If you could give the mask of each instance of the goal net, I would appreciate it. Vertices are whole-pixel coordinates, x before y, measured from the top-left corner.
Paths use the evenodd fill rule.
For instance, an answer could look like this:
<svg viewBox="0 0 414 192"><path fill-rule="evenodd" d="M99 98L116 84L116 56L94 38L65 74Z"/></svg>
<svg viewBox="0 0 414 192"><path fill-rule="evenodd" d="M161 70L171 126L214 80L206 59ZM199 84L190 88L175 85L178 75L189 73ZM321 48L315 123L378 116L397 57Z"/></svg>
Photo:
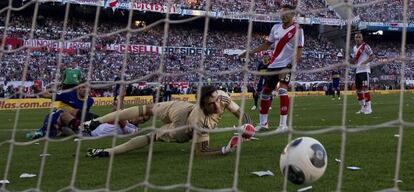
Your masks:
<svg viewBox="0 0 414 192"><path fill-rule="evenodd" d="M262 72L256 70L264 55L273 54L275 47L240 59L239 54L250 51L267 41L267 37L273 25L281 22L280 7L285 1L253 0L228 1L198 0L139 1L135 0L8 0L0 3L0 68L0 120L5 124L0 126L0 191L262 191L286 191L311 189L317 191L382 190L386 191L413 190L413 155L412 131L411 88L413 75L414 49L412 36L414 3L410 0L393 1L389 0L366 1L362 0L297 0L295 21L304 29L305 42L301 58L293 58L289 89L288 132L283 134L276 132L279 115L279 99L275 96L269 116L270 131L256 133L257 139L241 143L233 153L222 157L200 157L195 154L195 140L185 144L171 144L151 141L149 146L127 155L112 156L108 159L91 159L84 156L88 148L116 146L126 141L132 135L115 135L108 137L86 137L81 135L53 138L49 136L27 141L24 134L40 124L46 114L50 114L45 123L48 136L53 117L54 105L37 98L47 90L51 92L52 101L56 100L57 94L72 91L77 88L62 90L60 86L64 69L76 65L81 70L87 94L96 96L94 111L101 115L124 108L119 100L112 106L113 100L112 88L118 86L121 92L136 96L124 99L125 107L169 100L188 100L197 104L197 95L203 85L213 85L229 93L240 106L242 113L248 113L256 125L259 121L259 112L250 108L253 103L252 93ZM300 186L293 185L279 173L279 157L286 144L298 136L316 137L327 149L328 167L324 176L316 183ZM360 30L376 56L370 65L374 108L372 115L355 115L358 104L355 98L355 66L351 64L355 54L354 34ZM226 145L229 138L238 132L242 121L228 113L224 115L217 129L209 130L198 128L196 130L210 133L212 146ZM332 70L339 71L341 78L341 100L336 102L325 96L331 92L331 74ZM151 121L139 126L139 134L160 128L161 124L155 116ZM269 177L257 177L251 172L268 170L274 174ZM85 122L88 103L84 101L80 121ZM296 35L294 48L301 43ZM39 94L37 87L42 87L43 91ZM112 97L105 100L98 97ZM353 167L360 169L352 172ZM382 40L383 33L387 36Z"/></svg>

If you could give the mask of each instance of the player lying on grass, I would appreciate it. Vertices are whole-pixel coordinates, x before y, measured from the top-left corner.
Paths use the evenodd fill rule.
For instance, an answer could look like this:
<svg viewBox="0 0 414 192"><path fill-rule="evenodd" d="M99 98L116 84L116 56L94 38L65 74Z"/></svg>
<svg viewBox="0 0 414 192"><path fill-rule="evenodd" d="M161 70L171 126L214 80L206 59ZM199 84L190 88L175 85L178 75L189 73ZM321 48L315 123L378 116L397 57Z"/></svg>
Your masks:
<svg viewBox="0 0 414 192"><path fill-rule="evenodd" d="M52 113L47 115L44 120L42 127L37 130L37 131L26 134L27 139L36 139L45 136L47 132L48 127L50 127L49 133L49 137L65 136L74 134L78 133L78 129L82 115L82 110L85 101L86 103L86 110L85 119L88 120L92 119L97 116L89 111L95 101L88 95L86 95L86 87L83 85L79 85L75 90L68 92L57 94L56 95L55 101L60 101L60 103ZM48 92L44 92L39 95L40 97L52 99L52 94ZM52 119L50 121L49 117Z"/></svg>
<svg viewBox="0 0 414 192"><path fill-rule="evenodd" d="M118 135L122 135L138 133L139 129L138 125L147 121L141 118L136 118L136 119L128 121L121 121L117 124L113 123L104 123L100 124L97 128L92 131L88 132L83 132L83 136L90 136L95 137L99 136Z"/></svg>
<svg viewBox="0 0 414 192"><path fill-rule="evenodd" d="M152 140L156 141L173 142L181 143L195 140L196 144L196 154L201 155L224 155L236 148L239 141L237 136L233 136L227 145L217 149L211 148L209 144L209 133L200 131L193 128L208 129L214 129L217 125L226 109L233 113L237 118L241 118L243 124L251 123L250 119L246 114L241 112L240 108L236 103L232 101L229 95L223 91L219 90L212 86L206 86L201 89L200 99L198 104L181 101L177 101L163 102L152 105L137 106L125 109L119 112L119 120L126 120L138 117L143 117L145 118L153 116L160 118L164 125L160 128L148 134L135 137L124 143L113 148L101 149L89 149L87 153L88 157L107 157L111 155L118 155L136 149L142 148L148 145ZM102 123L113 121L116 117L116 112L114 112L83 124L84 128L90 131ZM254 134L255 128L250 125L246 125L244 137L248 137Z"/></svg>
<svg viewBox="0 0 414 192"><path fill-rule="evenodd" d="M138 133L139 129L138 125L147 121L149 117L138 116L131 119L118 121L116 124L114 121L103 123L94 129L95 130L83 132L83 136L90 136L95 137L99 136L118 135L122 135ZM113 98L112 111L117 111L118 106L121 110L124 104L124 100L126 95L126 90L125 85L121 85L118 81L122 79L116 76L115 80L116 84L114 87ZM118 105L119 102L119 107Z"/></svg>

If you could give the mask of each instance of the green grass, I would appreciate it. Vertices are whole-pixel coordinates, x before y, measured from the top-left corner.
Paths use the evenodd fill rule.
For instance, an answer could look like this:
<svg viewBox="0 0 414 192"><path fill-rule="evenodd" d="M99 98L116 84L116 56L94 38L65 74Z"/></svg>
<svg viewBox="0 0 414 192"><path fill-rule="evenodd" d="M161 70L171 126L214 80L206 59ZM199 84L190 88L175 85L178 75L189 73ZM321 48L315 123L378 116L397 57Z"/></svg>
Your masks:
<svg viewBox="0 0 414 192"><path fill-rule="evenodd" d="M393 136L398 133L398 126L364 132L347 133L345 166L359 166L363 170L356 171L344 170L343 184L342 191L372 191L393 187L398 138ZM241 152L238 183L238 188L243 191L281 191L283 186L283 179L279 170L279 156L287 142L287 134L263 137L258 141L243 143ZM154 148L150 173L150 183L157 185L170 185L186 182L188 170L191 147L190 143L182 144L156 142ZM297 130L314 130L342 124L342 101L333 101L328 97L297 97L294 103L294 111L293 124ZM41 185L41 191L55 191L70 185L73 169L77 145L72 139L64 142L50 142L47 153L51 154L47 158ZM197 187L215 189L232 187L236 153L221 157L195 157L192 173L191 183ZM7 190L18 191L36 187L39 177L20 179L19 175L24 172L38 174L41 161L40 155L44 148L44 142L27 146L14 146L11 165L8 178L12 184L7 185ZM80 155L76 178L75 186L80 189L93 189L105 187L109 163L109 159L89 159L84 156L86 149L92 147L109 147L113 139L107 138L94 141L82 141L80 148ZM115 157L111 177L110 190L117 190L126 188L142 181L145 177L148 154L148 147ZM373 125L398 119L399 95L373 95L373 102L374 113L367 116L354 114L359 109L354 97L349 97L347 109L347 125L354 127L361 125ZM328 158L328 166L324 175L320 180L313 184L313 191L331 191L336 190L339 169L339 165L334 159L340 157L341 133L337 132L310 136L319 140L327 150ZM400 179L404 181L400 185L400 190L414 191L414 128L404 129ZM24 141L24 135L27 129L33 129L41 125L42 119L49 110L21 110L16 135L16 141ZM0 142L10 139L15 117L15 111L0 111ZM414 95L406 93L404 105L404 121L414 122ZM0 181L3 177L10 145L4 143L0 148ZM211 136L211 145L218 147L226 144L232 133L216 133ZM278 123L278 100L274 100L269 123L274 126ZM225 113L219 127L234 126L237 121L231 114ZM252 175L250 171L271 170L276 176L262 178ZM250 111L251 104L249 100L246 104L247 111L256 124L258 119L258 111ZM110 107L96 107L92 110L99 114L104 114L110 111ZM294 191L304 186L298 186L288 183L288 191ZM143 191L143 188L136 188L131 191ZM116 143L122 143L128 139L120 139ZM182 189L177 189L173 191L185 191Z"/></svg>

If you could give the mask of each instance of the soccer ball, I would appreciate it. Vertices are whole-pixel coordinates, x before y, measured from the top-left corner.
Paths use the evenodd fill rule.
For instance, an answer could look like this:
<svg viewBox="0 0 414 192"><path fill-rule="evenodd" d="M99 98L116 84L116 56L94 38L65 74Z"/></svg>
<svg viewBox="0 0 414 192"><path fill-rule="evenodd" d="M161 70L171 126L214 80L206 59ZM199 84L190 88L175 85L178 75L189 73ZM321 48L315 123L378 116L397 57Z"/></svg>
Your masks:
<svg viewBox="0 0 414 192"><path fill-rule="evenodd" d="M326 169L327 165L327 155L325 150L322 144L318 141L312 138L308 137L301 137L294 140L287 145L282 153L280 157L280 169L283 176L285 173L287 167L288 171L288 180L293 183L298 185L303 184L308 184L314 182L320 178L324 173Z"/></svg>

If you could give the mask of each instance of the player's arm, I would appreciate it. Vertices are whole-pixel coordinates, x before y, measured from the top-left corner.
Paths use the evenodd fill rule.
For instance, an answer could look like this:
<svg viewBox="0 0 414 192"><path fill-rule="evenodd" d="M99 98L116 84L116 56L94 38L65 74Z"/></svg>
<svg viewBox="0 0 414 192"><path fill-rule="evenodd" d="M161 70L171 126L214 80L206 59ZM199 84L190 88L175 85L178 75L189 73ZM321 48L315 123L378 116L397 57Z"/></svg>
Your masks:
<svg viewBox="0 0 414 192"><path fill-rule="evenodd" d="M303 49L302 51L303 48L302 47L298 47L297 50L296 55L297 63L301 60Z"/></svg>
<svg viewBox="0 0 414 192"><path fill-rule="evenodd" d="M222 102L224 102L226 103L226 107L233 115L239 119L241 119L242 124L251 124L251 120L249 116L244 112L242 113L241 109L238 104L231 100L230 96L222 96L221 98Z"/></svg>
<svg viewBox="0 0 414 192"><path fill-rule="evenodd" d="M237 147L237 146L241 141L239 143L239 137L237 136L233 136L229 141L227 145L223 146L222 147L217 149L209 147L209 142L208 140L197 143L196 144L196 155L204 156L213 155L225 155L229 153L234 151Z"/></svg>
<svg viewBox="0 0 414 192"><path fill-rule="evenodd" d="M297 63L300 62L302 56L302 52L304 51L302 51L304 44L304 33L302 28L301 27L298 31L298 43L297 47L296 54Z"/></svg>
<svg viewBox="0 0 414 192"><path fill-rule="evenodd" d="M223 154L221 150L221 148L210 148L208 139L207 141L199 142L201 143L196 143L196 155L206 156L211 155L221 155Z"/></svg>
<svg viewBox="0 0 414 192"><path fill-rule="evenodd" d="M195 133L192 139L196 143L195 150L195 154L198 155L203 156L220 155L224 155L233 151L237 146L237 142L232 141L235 139L231 138L229 143L227 145L223 146L220 148L214 148L210 147L209 138L209 133L207 132L202 132L194 128L197 127L204 127L202 121L199 121L194 118L189 118L189 124L192 128L193 132L195 132Z"/></svg>
<svg viewBox="0 0 414 192"><path fill-rule="evenodd" d="M194 128L196 128L196 127L200 128L205 127L200 119L192 117L194 118L188 118L188 123L192 130L194 134L192 139L195 143L196 141L195 151L196 155L200 155L204 156L211 155L218 155L222 154L221 149L219 148L211 148L209 144L209 133L207 132L202 132Z"/></svg>
<svg viewBox="0 0 414 192"><path fill-rule="evenodd" d="M369 55L367 60L360 64L365 65L374 60L374 55L372 54L370 55Z"/></svg>
<svg viewBox="0 0 414 192"><path fill-rule="evenodd" d="M247 57L246 56L247 54L251 55L255 53L267 50L271 47L272 43L273 42L266 41L266 42L259 46L248 52L247 51L243 51L239 56L241 58Z"/></svg>
<svg viewBox="0 0 414 192"><path fill-rule="evenodd" d="M232 113L233 115L239 119L241 119L241 123L244 124L250 124L252 123L250 118L247 113L243 112L242 114L242 111L239 109L241 109L235 102L231 101L231 103L228 108Z"/></svg>
<svg viewBox="0 0 414 192"><path fill-rule="evenodd" d="M52 95L53 96L49 91L47 91L39 93L39 97L43 98L52 99Z"/></svg>

